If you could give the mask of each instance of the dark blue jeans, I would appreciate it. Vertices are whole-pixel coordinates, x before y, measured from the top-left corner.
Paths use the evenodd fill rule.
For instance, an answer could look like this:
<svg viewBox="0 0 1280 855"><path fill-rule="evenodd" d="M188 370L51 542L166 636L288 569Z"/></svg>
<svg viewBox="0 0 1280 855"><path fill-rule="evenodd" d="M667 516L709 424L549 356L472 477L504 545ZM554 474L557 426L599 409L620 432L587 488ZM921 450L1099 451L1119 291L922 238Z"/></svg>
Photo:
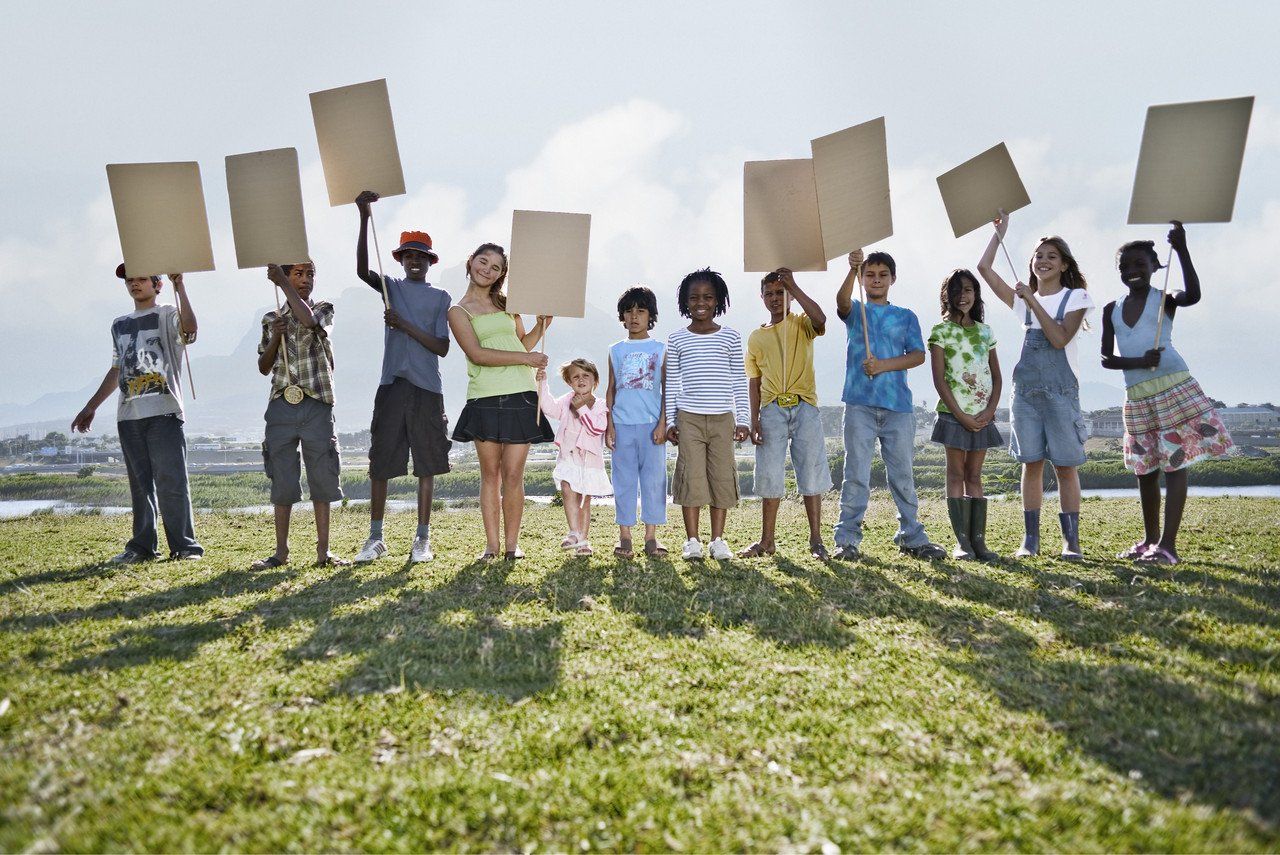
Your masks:
<svg viewBox="0 0 1280 855"><path fill-rule="evenodd" d="M158 542L156 525L158 512L163 520L170 557L179 553L203 554L203 549L195 538L186 464L186 450L183 420L175 415L161 415L146 418L118 421L118 433L129 479L133 517L133 535L125 548L142 556L154 556L157 552Z"/></svg>

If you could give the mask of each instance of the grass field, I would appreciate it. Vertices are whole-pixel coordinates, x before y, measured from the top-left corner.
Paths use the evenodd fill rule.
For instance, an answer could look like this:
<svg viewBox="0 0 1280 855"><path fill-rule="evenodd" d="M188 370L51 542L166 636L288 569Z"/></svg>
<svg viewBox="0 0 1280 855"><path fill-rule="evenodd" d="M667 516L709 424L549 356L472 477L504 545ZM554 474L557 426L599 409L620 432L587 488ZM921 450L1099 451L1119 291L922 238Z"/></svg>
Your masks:
<svg viewBox="0 0 1280 855"><path fill-rule="evenodd" d="M434 565L404 566L413 520L401 513L386 523L393 557L363 568L246 571L272 544L268 517L215 513L198 518L206 561L108 568L94 562L120 549L127 518L43 516L0 523L0 850L832 850L1277 850L1280 842L1280 500L1192 499L1184 531L1181 567L1152 569L1100 558L1131 544L1139 527L1136 501L1086 500L1081 529L1090 560L1073 566L1048 559L994 566L905 560L892 548L893 508L881 494L870 509L865 562L824 566L803 556L803 524L795 503L784 504L783 557L719 563L567 558L556 549L564 524L557 508L528 509L523 562L482 565L470 560L483 544L474 509L437 513ZM1016 502L992 503L992 546L1011 551L1021 527ZM335 513L336 547L349 556L363 539L367 515L353 509ZM744 547L756 532L757 504L730 514L730 544ZM930 533L944 541L946 508L932 500L923 508ZM305 513L293 539L294 556L308 555L312 533ZM609 513L596 514L598 547L610 544Z"/></svg>

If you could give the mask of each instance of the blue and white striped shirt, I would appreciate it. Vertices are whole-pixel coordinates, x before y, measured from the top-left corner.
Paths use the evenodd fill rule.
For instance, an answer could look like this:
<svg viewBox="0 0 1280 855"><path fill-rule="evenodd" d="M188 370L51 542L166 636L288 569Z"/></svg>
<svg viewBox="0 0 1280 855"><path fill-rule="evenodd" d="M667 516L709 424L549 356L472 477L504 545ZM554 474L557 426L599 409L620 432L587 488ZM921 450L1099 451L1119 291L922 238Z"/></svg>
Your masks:
<svg viewBox="0 0 1280 855"><path fill-rule="evenodd" d="M669 425L674 425L676 410L707 415L734 413L736 425L750 425L748 389L744 366L744 355L740 333L723 325L718 331L704 334L692 333L685 327L674 332L668 337L666 372L666 416Z"/></svg>

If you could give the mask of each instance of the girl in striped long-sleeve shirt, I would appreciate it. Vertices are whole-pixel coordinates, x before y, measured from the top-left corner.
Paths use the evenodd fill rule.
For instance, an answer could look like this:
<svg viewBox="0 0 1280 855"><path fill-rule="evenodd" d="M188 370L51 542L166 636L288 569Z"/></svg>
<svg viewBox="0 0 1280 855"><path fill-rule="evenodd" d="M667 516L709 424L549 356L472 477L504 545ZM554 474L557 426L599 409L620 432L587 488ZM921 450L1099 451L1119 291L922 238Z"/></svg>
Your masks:
<svg viewBox="0 0 1280 855"><path fill-rule="evenodd" d="M679 448L673 483L673 501L681 506L687 539L681 554L687 560L704 558L698 529L701 506L710 505L711 532L710 557L720 560L731 558L733 552L722 538L728 509L737 505L738 489L733 443L748 439L749 407L741 335L735 330L714 322L730 306L727 286L721 275L707 268L688 274L680 284L678 295L679 312L691 321L687 328L676 331L668 339L665 369L668 439Z"/></svg>

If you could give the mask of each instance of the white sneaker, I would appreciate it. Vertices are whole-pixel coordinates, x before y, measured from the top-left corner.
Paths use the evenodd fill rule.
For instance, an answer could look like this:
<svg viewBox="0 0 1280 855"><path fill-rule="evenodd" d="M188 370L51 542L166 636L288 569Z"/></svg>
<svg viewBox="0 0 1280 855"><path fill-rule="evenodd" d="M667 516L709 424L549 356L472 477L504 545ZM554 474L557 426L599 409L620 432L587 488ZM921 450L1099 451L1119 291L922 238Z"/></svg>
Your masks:
<svg viewBox="0 0 1280 855"><path fill-rule="evenodd" d="M702 544L699 539L691 538L685 542L682 551L682 558L685 560L702 560L704 557Z"/></svg>
<svg viewBox="0 0 1280 855"><path fill-rule="evenodd" d="M429 539L422 537L417 537L413 542L411 549L411 563L417 563L430 561L434 558L434 554L431 549Z"/></svg>
<svg viewBox="0 0 1280 855"><path fill-rule="evenodd" d="M370 537L353 560L357 563L366 563L374 561L384 556L388 550L382 539Z"/></svg>
<svg viewBox="0 0 1280 855"><path fill-rule="evenodd" d="M717 538L710 541L709 548L711 557L716 560L724 560L731 559L733 555L731 550L725 541L721 538Z"/></svg>

